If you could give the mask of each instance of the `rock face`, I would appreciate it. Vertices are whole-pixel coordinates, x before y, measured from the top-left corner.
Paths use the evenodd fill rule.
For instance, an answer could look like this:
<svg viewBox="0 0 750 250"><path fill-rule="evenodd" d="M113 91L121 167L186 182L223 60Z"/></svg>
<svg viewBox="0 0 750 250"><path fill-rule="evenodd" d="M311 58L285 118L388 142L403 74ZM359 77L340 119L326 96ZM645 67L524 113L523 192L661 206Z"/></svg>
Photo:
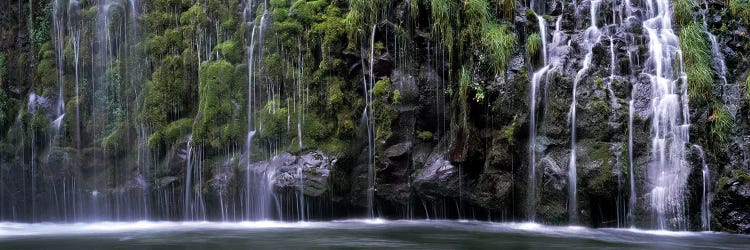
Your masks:
<svg viewBox="0 0 750 250"><path fill-rule="evenodd" d="M315 197L319 196L328 191L330 174L335 165L337 160L326 155L319 151L313 151L297 156L289 153L285 153L275 156L271 160L258 162L251 164L248 168L256 174L265 174L273 185L275 189L280 190L290 189L297 190L303 189L305 195Z"/></svg>
<svg viewBox="0 0 750 250"><path fill-rule="evenodd" d="M750 212L747 208L750 203L750 176L735 171L735 176L722 178L719 184L719 188L716 199L717 201L714 206L717 212L714 219L720 224L723 230L736 233L750 233Z"/></svg>

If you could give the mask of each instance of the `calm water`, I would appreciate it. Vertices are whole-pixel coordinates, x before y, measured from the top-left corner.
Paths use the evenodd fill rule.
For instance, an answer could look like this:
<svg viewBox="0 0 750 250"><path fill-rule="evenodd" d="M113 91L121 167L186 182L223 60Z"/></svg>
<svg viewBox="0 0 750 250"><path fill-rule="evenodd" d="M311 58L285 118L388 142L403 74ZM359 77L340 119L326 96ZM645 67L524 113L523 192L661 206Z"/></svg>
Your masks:
<svg viewBox="0 0 750 250"><path fill-rule="evenodd" d="M409 221L348 220L344 221L293 223L265 222L222 223L204 222L164 222L45 224L0 223L0 249L82 249L86 250L103 249L253 249L354 248L442 249L488 248L495 249L546 249L551 248L596 249L608 248L619 249L682 249L691 248L750 249L750 236L703 232L679 232L618 229L591 229L579 227L556 227L525 223L502 223L443 221Z"/></svg>

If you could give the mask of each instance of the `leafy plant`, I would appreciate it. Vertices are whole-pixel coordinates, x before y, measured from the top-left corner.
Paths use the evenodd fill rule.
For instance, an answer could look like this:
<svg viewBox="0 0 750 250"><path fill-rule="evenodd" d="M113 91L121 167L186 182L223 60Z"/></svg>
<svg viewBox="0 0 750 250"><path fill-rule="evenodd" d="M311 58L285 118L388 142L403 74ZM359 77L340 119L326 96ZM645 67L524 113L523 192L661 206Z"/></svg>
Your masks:
<svg viewBox="0 0 750 250"><path fill-rule="evenodd" d="M515 34L510 31L509 27L505 24L499 24L491 21L486 27L482 41L485 47L489 50L492 57L492 65L496 73L499 74L504 73L513 54L513 51L517 43Z"/></svg>
<svg viewBox="0 0 750 250"><path fill-rule="evenodd" d="M711 66L712 60L712 56L709 42L706 38L701 26L694 22L682 27L680 34L680 45L683 52L685 69L688 76L688 93L691 99L696 100L700 103L705 103L713 98L712 88L714 72Z"/></svg>
<svg viewBox="0 0 750 250"><path fill-rule="evenodd" d="M526 42L526 49L530 56L537 56L542 46L542 42L541 39L540 34L535 32L528 36Z"/></svg>
<svg viewBox="0 0 750 250"><path fill-rule="evenodd" d="M710 132L712 137L721 144L726 143L734 122L734 118L725 105L718 104L714 106L712 114L709 118L711 125Z"/></svg>

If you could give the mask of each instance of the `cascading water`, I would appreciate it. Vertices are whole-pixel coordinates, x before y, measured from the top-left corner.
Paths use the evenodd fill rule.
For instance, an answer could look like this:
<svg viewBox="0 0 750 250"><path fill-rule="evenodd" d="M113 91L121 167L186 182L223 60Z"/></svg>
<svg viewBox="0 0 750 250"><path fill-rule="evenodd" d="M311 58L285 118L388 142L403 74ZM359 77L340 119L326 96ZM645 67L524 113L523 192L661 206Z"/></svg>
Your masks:
<svg viewBox="0 0 750 250"><path fill-rule="evenodd" d="M710 170L706 161L706 157L703 148L697 145L692 145L698 152L698 154L701 160L702 184L701 207L700 215L701 221L701 226L704 231L711 231L711 195L712 197L711 188L711 183Z"/></svg>
<svg viewBox="0 0 750 250"><path fill-rule="evenodd" d="M547 26L543 16L537 15L541 41L542 41L542 49L541 53L543 58L543 67L536 72L533 72L530 89L530 108L529 112L530 116L529 131L530 135L529 148L529 181L527 195L527 213L530 221L535 221L537 195L536 188L536 121L537 99L537 95L542 79L549 69L547 43Z"/></svg>
<svg viewBox="0 0 750 250"><path fill-rule="evenodd" d="M576 135L576 131L577 87L580 82L591 66L593 58L593 47L600 41L601 33L597 25L597 9L602 0L591 0L590 5L590 25L584 33L584 38L583 47L587 53L585 56L582 67L577 73L574 82L572 96L572 100L569 113L569 121L571 129L571 147L568 176L569 180L569 195L568 206L570 223L577 223L578 218L577 199L577 175L576 170L577 166Z"/></svg>
<svg viewBox="0 0 750 250"><path fill-rule="evenodd" d="M375 192L376 191L375 184L374 156L373 147L375 136L375 124L373 106L372 99L373 101L373 95L372 90L375 83L374 74L374 62L375 36L377 28L377 24L373 24L370 40L370 52L369 56L370 62L369 66L369 86L365 86L366 106L366 116L362 116L367 118L368 150L368 182L367 195L368 209L367 213L369 218L374 218L375 216L374 206ZM367 84L368 80L364 82Z"/></svg>
<svg viewBox="0 0 750 250"><path fill-rule="evenodd" d="M689 126L689 121L687 105L687 78L682 66L682 60L674 56L681 54L678 37L673 32L669 0L648 0L647 5L648 19L642 23L648 35L649 59L645 66L645 72L649 75L652 86L652 98L651 109L653 113L651 133L652 147L652 160L649 167L649 177L653 186L650 192L651 207L657 228L662 229L671 228L684 229L686 223L684 201L684 196L689 168L685 158L685 145L689 140L688 132Z"/></svg>

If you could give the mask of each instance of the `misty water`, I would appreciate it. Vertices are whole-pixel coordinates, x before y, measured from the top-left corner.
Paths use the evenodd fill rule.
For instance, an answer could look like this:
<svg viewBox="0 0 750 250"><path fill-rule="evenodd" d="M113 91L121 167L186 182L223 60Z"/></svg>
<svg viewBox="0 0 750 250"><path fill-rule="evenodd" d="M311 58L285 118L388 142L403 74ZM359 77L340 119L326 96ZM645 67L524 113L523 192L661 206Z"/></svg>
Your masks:
<svg viewBox="0 0 750 250"><path fill-rule="evenodd" d="M427 221L423 220L409 221L376 220L347 220L324 222L309 222L287 223L268 221L229 223L197 222L150 222L146 221L129 223L109 222L65 224L44 223L34 224L10 223L0 223L0 248L5 249L223 249L297 249L314 248L337 249L362 248L435 249L479 248L492 249L547 249L552 248L597 249L609 248L626 249L746 249L750 242L750 236L711 232L677 232L653 230L621 229L594 229L570 226L547 226L531 223L496 223L473 221Z"/></svg>

